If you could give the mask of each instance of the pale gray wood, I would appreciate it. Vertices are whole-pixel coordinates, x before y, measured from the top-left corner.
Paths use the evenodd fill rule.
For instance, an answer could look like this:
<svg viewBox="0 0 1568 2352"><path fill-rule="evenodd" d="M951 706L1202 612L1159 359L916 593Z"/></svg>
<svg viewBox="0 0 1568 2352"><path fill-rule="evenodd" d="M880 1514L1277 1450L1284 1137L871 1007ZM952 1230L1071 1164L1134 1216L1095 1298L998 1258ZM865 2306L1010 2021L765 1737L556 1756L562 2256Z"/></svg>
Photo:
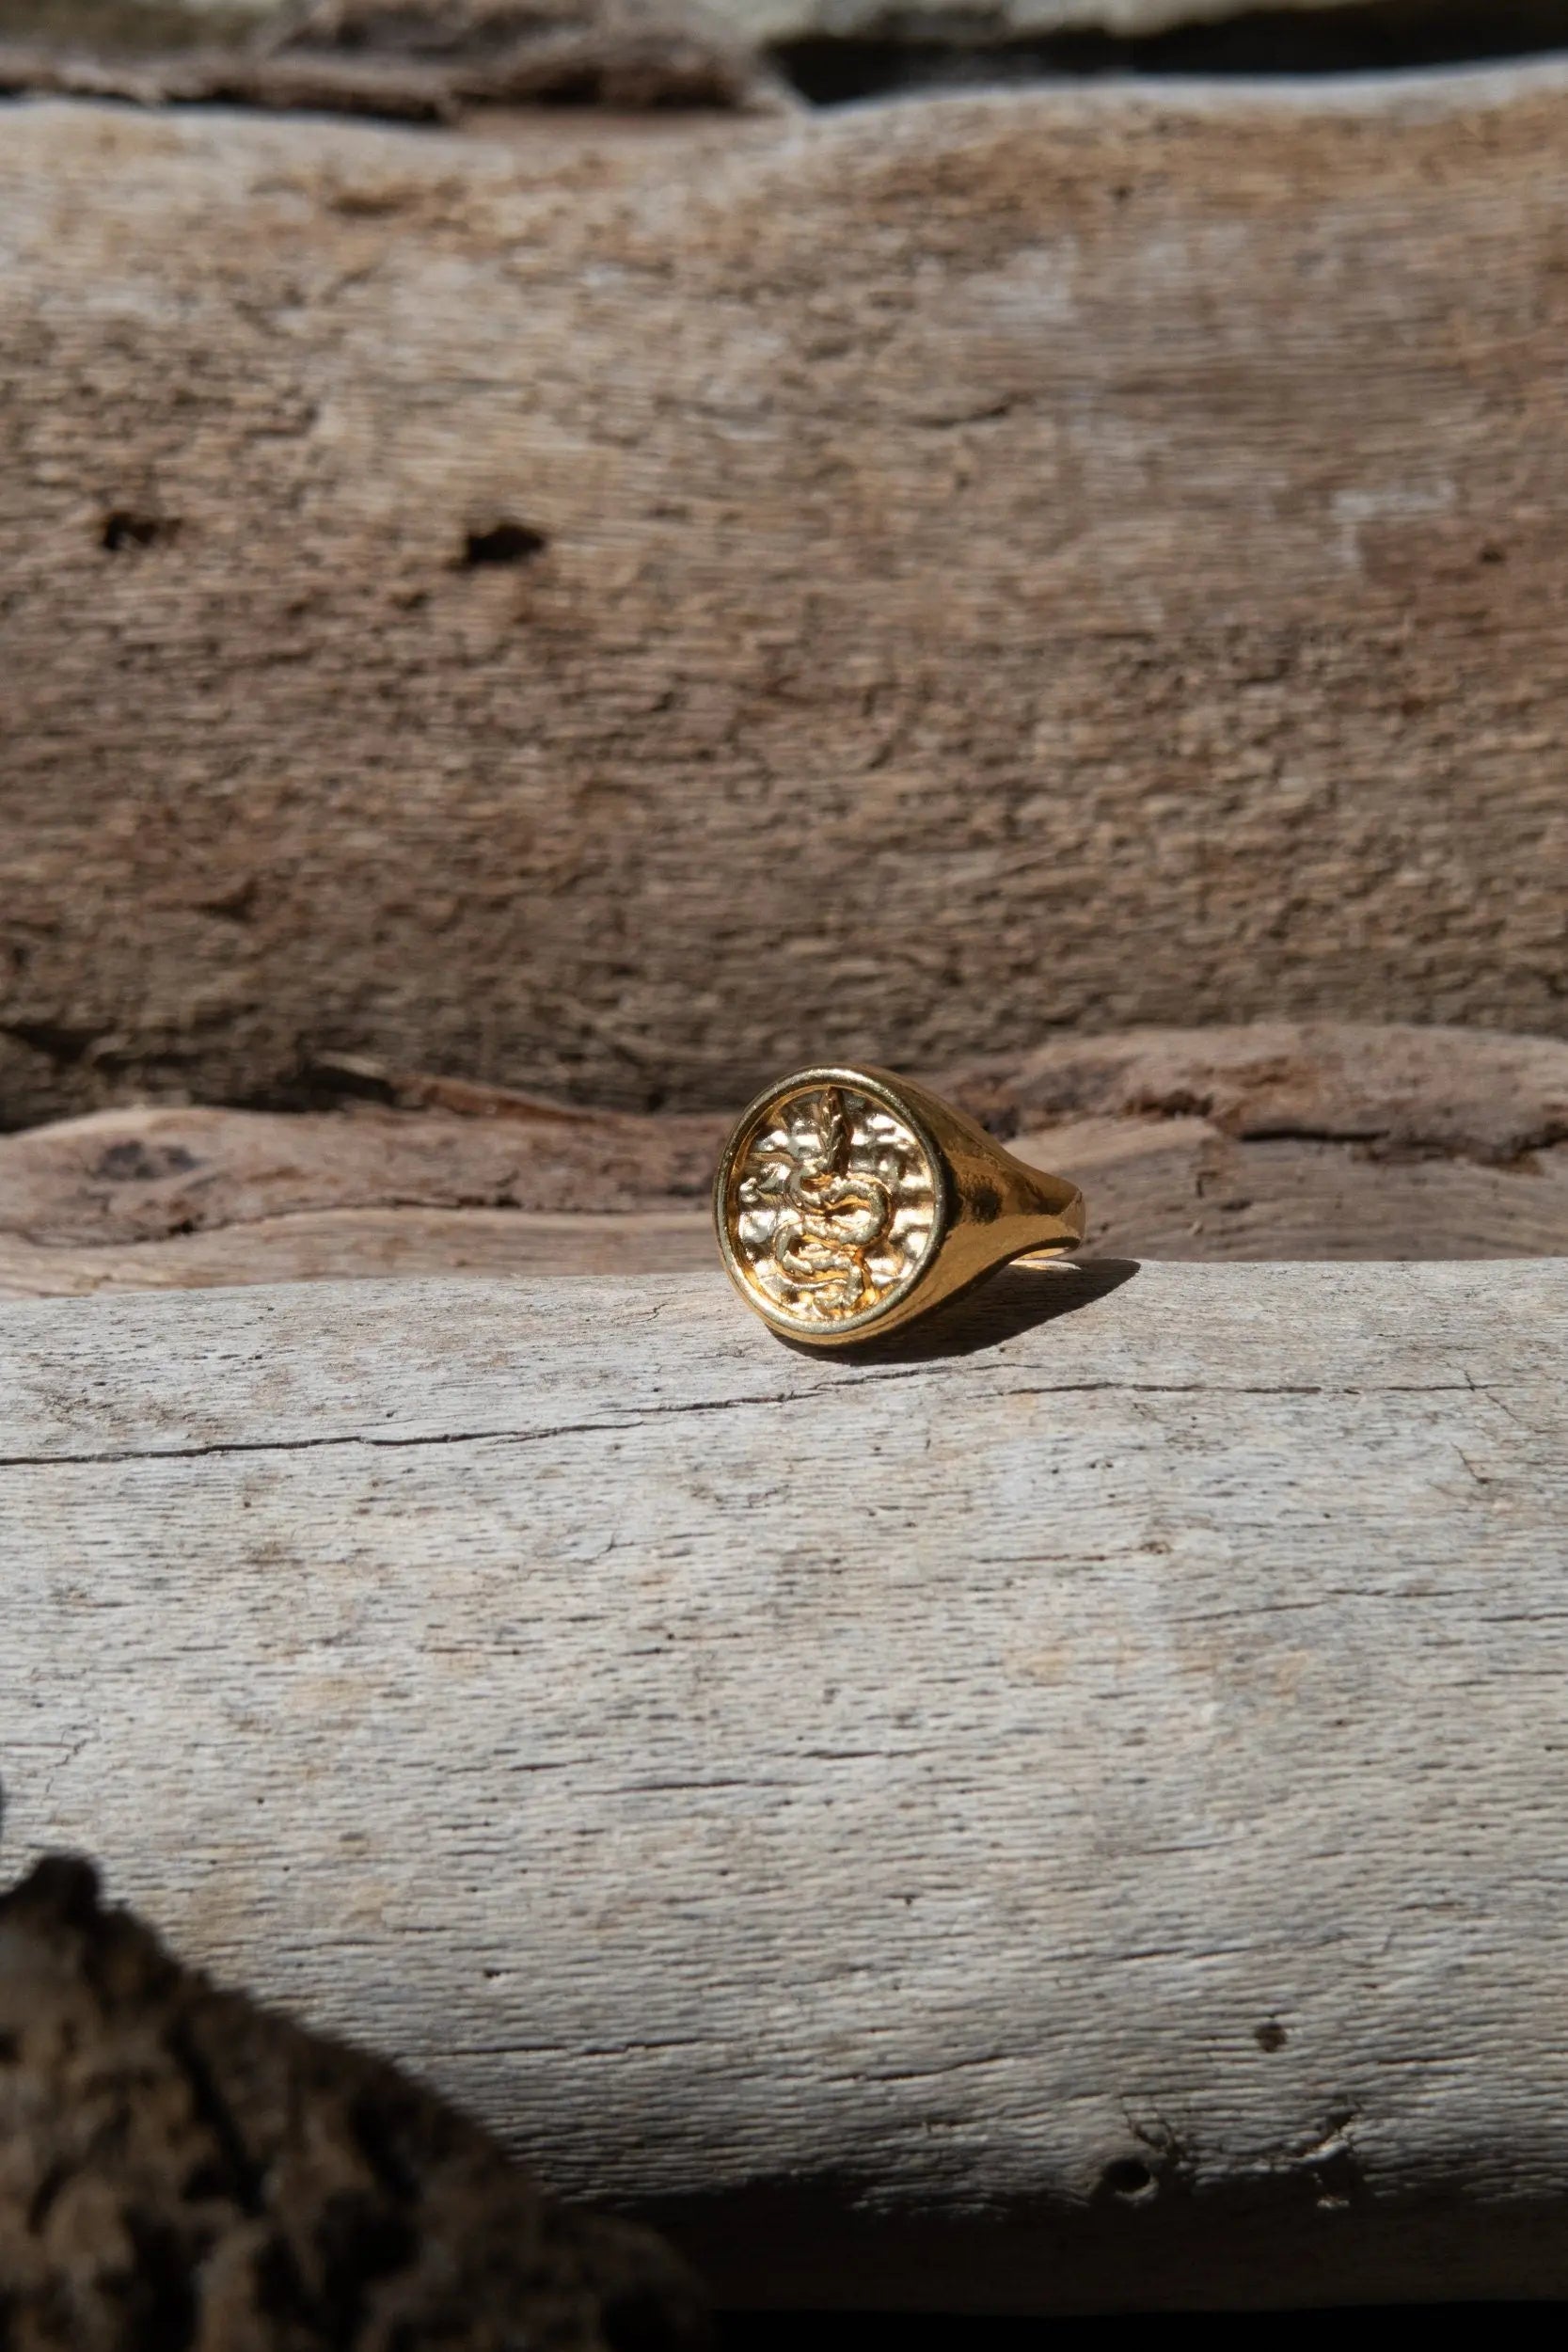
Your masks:
<svg viewBox="0 0 1568 2352"><path fill-rule="evenodd" d="M719 1278L326 1285L0 1308L0 1758L10 1867L49 1845L83 1846L198 1960L410 2062L538 2158L554 2179L657 2210L735 2296L1031 2305L1567 2289L1568 2143L1565 1538L1568 1465L1560 1374L1568 1263L1104 1268L1006 1276L929 1340L877 1360L815 1359L772 1341Z"/></svg>

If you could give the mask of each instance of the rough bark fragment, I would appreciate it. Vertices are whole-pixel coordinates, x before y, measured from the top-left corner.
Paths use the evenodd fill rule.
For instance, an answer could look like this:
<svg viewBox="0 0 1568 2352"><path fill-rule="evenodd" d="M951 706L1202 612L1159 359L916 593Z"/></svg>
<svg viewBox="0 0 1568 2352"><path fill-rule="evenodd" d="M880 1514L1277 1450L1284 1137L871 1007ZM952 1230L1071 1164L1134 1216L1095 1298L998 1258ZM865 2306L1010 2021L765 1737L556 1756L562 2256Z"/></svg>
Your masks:
<svg viewBox="0 0 1568 2352"><path fill-rule="evenodd" d="M1545 69L1330 97L1046 92L635 139L557 127L516 144L313 122L37 105L14 113L0 154L4 611L8 755L0 794L0 1117L12 1125L146 1094L276 1104L323 1052L361 1053L632 1106L720 1107L807 1054L932 1068L1033 1047L1045 1028L1335 1014L1561 1029L1568 818L1554 760L1568 725L1568 87Z"/></svg>
<svg viewBox="0 0 1568 2352"><path fill-rule="evenodd" d="M650 2234L555 2203L480 2130L381 2061L315 2037L182 1969L133 1915L102 1908L87 1867L55 1856L0 1900L0 2335L20 2352L126 2352L176 2344L190 2352L338 2352L430 2344L488 2352L524 2341L556 2352L617 2352L620 2346L695 2347L706 2341L694 2282Z"/></svg>

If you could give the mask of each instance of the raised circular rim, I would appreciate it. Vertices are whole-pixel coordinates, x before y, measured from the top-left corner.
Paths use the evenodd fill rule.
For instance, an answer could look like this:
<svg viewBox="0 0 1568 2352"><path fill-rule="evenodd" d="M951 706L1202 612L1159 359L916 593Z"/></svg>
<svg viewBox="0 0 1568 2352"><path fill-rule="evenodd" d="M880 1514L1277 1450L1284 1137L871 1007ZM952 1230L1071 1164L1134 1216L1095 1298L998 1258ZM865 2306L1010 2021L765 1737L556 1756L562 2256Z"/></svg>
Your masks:
<svg viewBox="0 0 1568 2352"><path fill-rule="evenodd" d="M944 1157L929 1127L896 1089L868 1072L847 1065L811 1066L778 1079L757 1094L738 1115L726 1139L714 1182L714 1221L724 1267L748 1305L777 1331L792 1338L824 1344L873 1326L910 1296L929 1270L945 1236L950 1216L951 1176ZM831 1083L847 1087L879 1104L911 1131L933 1170L933 1215L930 1232L921 1257L904 1279L870 1306L831 1324L800 1320L780 1310L750 1279L731 1241L727 1210L735 1165L765 1110L781 1097Z"/></svg>

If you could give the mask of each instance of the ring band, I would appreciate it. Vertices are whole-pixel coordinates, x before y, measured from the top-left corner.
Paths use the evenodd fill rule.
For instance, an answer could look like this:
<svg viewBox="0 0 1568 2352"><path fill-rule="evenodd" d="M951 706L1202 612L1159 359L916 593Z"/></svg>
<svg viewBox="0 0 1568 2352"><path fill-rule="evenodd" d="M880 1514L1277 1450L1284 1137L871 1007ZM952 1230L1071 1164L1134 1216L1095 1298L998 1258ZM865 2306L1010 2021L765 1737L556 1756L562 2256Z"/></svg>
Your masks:
<svg viewBox="0 0 1568 2352"><path fill-rule="evenodd" d="M1075 1185L1013 1159L972 1119L913 1082L872 1067L826 1066L802 1070L769 1086L742 1112L724 1147L715 1184L715 1218L722 1261L747 1303L780 1334L816 1346L833 1346L897 1329L1023 1253L1068 1251L1084 1238L1084 1197Z"/></svg>

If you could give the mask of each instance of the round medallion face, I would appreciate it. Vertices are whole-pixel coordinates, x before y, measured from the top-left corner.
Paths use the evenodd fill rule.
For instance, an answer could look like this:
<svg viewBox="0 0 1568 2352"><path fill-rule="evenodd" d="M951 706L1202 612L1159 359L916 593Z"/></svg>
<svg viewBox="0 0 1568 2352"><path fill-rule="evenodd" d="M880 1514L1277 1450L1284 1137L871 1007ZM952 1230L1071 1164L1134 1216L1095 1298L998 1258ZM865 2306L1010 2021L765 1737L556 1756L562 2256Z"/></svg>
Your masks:
<svg viewBox="0 0 1568 2352"><path fill-rule="evenodd" d="M724 1256L734 1277L774 1325L810 1337L870 1325L909 1292L933 1255L941 1237L943 1184L934 1146L895 1097L852 1074L814 1073L784 1083L747 1113L725 1155L717 1204Z"/></svg>

